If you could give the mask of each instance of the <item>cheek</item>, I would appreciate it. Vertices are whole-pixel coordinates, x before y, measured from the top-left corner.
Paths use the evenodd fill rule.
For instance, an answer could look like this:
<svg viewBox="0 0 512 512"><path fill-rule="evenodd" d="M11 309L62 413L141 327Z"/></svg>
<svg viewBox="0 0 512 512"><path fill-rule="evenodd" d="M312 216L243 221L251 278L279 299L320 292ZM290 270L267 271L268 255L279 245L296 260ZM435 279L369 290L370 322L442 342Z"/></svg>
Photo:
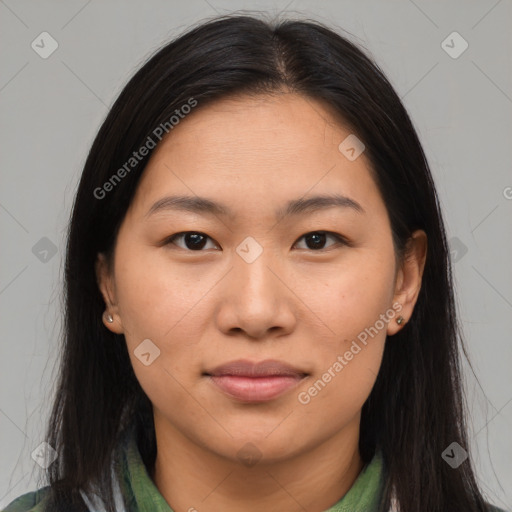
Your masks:
<svg viewBox="0 0 512 512"><path fill-rule="evenodd" d="M172 264L170 258L166 258L164 250L153 249L134 253L120 262L116 271L116 280L119 284L116 291L125 333L130 342L150 338L159 343L171 343L176 336L176 332L180 331L180 337L186 345L188 340L181 338L184 333L186 338L195 339L188 328L196 329L198 324L197 319L202 318L198 313L201 308L201 300L209 288L214 284L217 277L212 275L202 276L197 268L184 270L185 266ZM196 322L190 322L190 314L193 310Z"/></svg>
<svg viewBox="0 0 512 512"><path fill-rule="evenodd" d="M180 383L188 388L201 373L199 353L203 348L200 343L211 316L207 293L226 272L221 269L212 272L206 264L202 272L198 266L185 269L184 265L172 264L163 251L147 250L128 250L120 246L126 256L116 261L116 293L128 350L136 376L147 395L156 404L165 403L172 394L174 403L185 403L186 394ZM139 358L141 351L138 347L147 346L150 356L144 359L154 361L148 367Z"/></svg>
<svg viewBox="0 0 512 512"><path fill-rule="evenodd" d="M333 433L356 417L370 394L378 374L386 341L386 330L374 321L365 325L360 319L352 319L350 324L338 324L338 332L343 334L327 342L316 344L312 352L311 359L315 361L315 372L299 390L296 397L300 408L304 414L304 428L318 428L317 418L322 417L322 431Z"/></svg>
<svg viewBox="0 0 512 512"><path fill-rule="evenodd" d="M201 338L200 332L204 328L198 320L204 316L201 312L200 294L196 288L184 285L185 277L169 273L164 277L163 269L149 268L139 264L132 267L126 267L126 272L119 280L124 279L123 284L119 291L123 328L129 354L136 377L144 391L157 409L168 409L171 402L173 410L184 411L191 417L196 413L187 390L200 372L197 364L198 342Z"/></svg>
<svg viewBox="0 0 512 512"><path fill-rule="evenodd" d="M382 314L389 310L394 293L395 275L394 251L390 248L377 256L378 252L353 249L347 250L346 257L341 258L337 264L312 266L295 276L297 295L306 298L305 302L311 313L308 313L312 320L317 317L316 324L320 325L317 333L326 342L322 343L328 351L342 350L347 340L355 339L362 332L376 324ZM386 331L380 321L376 328Z"/></svg>
<svg viewBox="0 0 512 512"><path fill-rule="evenodd" d="M370 393L380 368L386 337L387 325L393 320L395 313L391 306L394 290L394 254L391 246L387 251L382 251L380 257L375 257L375 253L353 252L334 270L330 268L329 277L317 275L315 280L309 273L308 283L314 287L307 305L322 319L323 327L311 335L315 342L311 344L311 358L315 363L315 373L306 385L301 387L298 402L334 421L342 417L347 420L359 411Z"/></svg>

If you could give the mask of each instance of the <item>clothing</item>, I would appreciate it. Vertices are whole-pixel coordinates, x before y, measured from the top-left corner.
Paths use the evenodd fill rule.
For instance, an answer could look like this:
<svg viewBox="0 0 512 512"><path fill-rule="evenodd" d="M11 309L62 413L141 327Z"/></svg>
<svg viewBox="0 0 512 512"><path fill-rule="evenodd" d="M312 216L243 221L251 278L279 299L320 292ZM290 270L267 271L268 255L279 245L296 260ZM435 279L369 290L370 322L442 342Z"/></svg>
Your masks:
<svg viewBox="0 0 512 512"><path fill-rule="evenodd" d="M113 465L116 505L116 512L173 512L151 479L143 462L135 438L133 429L127 431L120 441L115 458L118 463ZM336 504L324 512L376 512L383 488L384 476L384 467L381 454L377 452L372 460L363 469L350 489ZM10 503L3 512L41 512L50 487L46 487L37 491L25 494ZM99 512L104 512L104 506L98 496L94 495L87 496L82 491L82 496L90 511ZM199 503L196 507L201 510Z"/></svg>
<svg viewBox="0 0 512 512"><path fill-rule="evenodd" d="M119 463L114 471L116 477L115 482L117 489L116 496L117 512L173 512L151 479L143 462L136 442L134 431L130 429L120 441L117 456ZM372 461L365 466L352 486L343 498L325 512L355 512L360 511L369 512L376 511L383 484L383 462L380 454L376 454ZM48 493L49 486L38 491L25 494L9 504L3 512L42 512L44 500ZM82 493L84 500L92 512L103 512L104 508L101 501L96 495L88 496ZM200 503L195 507L200 511Z"/></svg>

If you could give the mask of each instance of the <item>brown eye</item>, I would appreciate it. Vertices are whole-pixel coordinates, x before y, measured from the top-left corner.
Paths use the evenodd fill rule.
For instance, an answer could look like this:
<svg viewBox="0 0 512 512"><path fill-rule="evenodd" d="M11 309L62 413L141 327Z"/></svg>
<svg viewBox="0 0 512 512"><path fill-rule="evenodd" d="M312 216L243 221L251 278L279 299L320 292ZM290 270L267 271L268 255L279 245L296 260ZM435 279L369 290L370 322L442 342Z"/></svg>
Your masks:
<svg viewBox="0 0 512 512"><path fill-rule="evenodd" d="M205 248L208 240L211 240L211 238L203 233L190 231L176 234L167 239L166 244L173 244L184 249L192 251L200 251ZM176 243L176 240L182 240L182 245Z"/></svg>
<svg viewBox="0 0 512 512"><path fill-rule="evenodd" d="M309 250L317 251L325 249L325 245L328 238L334 239L338 244L346 245L345 240L341 236L336 234L323 231L316 231L304 235L298 240L304 239L306 246L301 248L311 249ZM330 247L334 244L332 244L327 247Z"/></svg>

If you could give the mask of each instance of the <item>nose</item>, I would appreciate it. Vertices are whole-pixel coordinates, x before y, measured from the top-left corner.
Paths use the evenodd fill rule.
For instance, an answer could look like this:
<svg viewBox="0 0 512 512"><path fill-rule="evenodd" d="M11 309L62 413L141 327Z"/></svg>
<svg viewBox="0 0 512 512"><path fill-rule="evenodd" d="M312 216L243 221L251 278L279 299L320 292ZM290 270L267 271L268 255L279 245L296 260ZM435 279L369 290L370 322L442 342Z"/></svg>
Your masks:
<svg viewBox="0 0 512 512"><path fill-rule="evenodd" d="M283 265L279 265L276 259L267 257L264 250L262 255L250 264L237 256L234 261L234 267L226 277L219 292L219 304L216 311L216 320L218 328L227 335L242 333L247 337L253 340L267 339L271 337L278 337L292 332L296 326L297 316L297 300L293 293L293 283L287 282L286 273Z"/></svg>

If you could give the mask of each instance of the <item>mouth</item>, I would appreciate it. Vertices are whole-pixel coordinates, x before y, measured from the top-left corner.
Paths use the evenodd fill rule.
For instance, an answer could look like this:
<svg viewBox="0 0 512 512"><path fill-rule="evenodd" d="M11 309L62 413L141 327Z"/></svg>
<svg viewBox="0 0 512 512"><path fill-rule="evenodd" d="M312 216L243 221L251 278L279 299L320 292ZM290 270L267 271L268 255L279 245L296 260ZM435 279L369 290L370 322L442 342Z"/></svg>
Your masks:
<svg viewBox="0 0 512 512"><path fill-rule="evenodd" d="M237 360L222 365L203 373L212 383L215 387L229 397L238 401L248 403L266 402L275 399L295 387L310 374L280 361L272 360L267 360L256 363L244 360Z"/></svg>

